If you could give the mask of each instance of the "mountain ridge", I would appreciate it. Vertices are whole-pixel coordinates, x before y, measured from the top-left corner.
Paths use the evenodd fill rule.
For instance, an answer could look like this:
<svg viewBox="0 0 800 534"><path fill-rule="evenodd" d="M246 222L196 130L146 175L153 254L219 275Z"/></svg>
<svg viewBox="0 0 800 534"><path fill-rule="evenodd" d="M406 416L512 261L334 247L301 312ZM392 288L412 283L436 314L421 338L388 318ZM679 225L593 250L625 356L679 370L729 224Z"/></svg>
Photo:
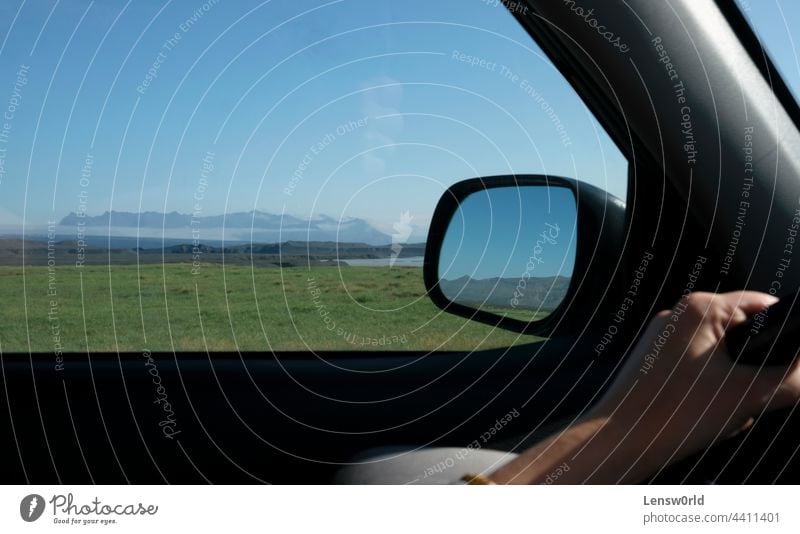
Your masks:
<svg viewBox="0 0 800 534"><path fill-rule="evenodd" d="M171 238L189 238L199 234L208 237L222 235L231 240L238 239L248 241L272 242L288 240L319 241L361 242L373 245L382 245L392 243L392 236L377 229L364 219L356 218L346 218L338 219L325 215L304 219L286 214L282 215L256 210L245 212L233 212L220 215L196 216L175 211L167 212L148 211L138 212L107 210L100 215L84 216L71 212L60 220L59 226L64 227L82 226L88 229L95 228L112 229L112 234L119 236L139 234L145 229L151 234L158 231Z"/></svg>

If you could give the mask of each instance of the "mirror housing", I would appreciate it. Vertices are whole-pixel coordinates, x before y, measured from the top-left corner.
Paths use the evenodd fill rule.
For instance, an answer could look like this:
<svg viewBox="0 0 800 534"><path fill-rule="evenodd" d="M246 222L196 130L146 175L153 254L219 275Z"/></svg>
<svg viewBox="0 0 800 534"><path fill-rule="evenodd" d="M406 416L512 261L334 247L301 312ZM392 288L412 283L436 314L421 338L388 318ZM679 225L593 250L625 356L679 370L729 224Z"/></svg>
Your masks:
<svg viewBox="0 0 800 534"><path fill-rule="evenodd" d="M427 239L423 273L427 292L434 303L444 311L484 323L521 333L543 335L581 331L598 314L608 292L622 265L620 259L624 237L626 218L625 202L600 188L568 178L544 175L508 175L470 179L453 184L441 197L434 212ZM565 192L570 192L574 201L572 215L575 219L563 234L558 250L552 246L556 258L542 283L546 294L525 306L520 305L531 277L531 263L520 273L520 254L534 256L530 250L540 251L542 246L555 245L557 239L519 242L520 230L536 237L541 235L539 226L549 231L543 218L531 229L531 211L536 211L535 197L521 191L541 187L549 210L556 197L565 206ZM489 277L483 268L482 276L468 275L470 258L458 260L467 265L454 270L453 232L462 229L463 239L469 241L470 235L463 233L464 207L475 203L476 196L489 199L489 218L472 227L508 228L516 216L516 231L511 248L507 242L491 244L487 241L475 262L475 274L485 258L491 257L492 251L508 258L503 267L495 267L498 276ZM507 197L517 195L518 203L505 210L499 202L492 209L491 198ZM491 288L480 303L469 284ZM453 280L444 279L441 275L455 270L462 285L453 290ZM515 310L518 306L528 309L528 321ZM507 268L512 256L516 257L516 270ZM489 239L501 233L489 231ZM507 304L498 308L502 298ZM470 298L459 298L469 292ZM517 247L529 250L520 253Z"/></svg>

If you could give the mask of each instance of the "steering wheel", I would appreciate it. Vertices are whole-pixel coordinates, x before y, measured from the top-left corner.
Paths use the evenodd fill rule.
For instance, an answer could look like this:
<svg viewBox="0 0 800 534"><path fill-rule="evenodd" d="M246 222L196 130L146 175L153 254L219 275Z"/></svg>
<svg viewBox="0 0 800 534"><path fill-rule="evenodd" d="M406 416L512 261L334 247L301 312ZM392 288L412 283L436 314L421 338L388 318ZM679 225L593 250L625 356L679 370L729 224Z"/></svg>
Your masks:
<svg viewBox="0 0 800 534"><path fill-rule="evenodd" d="M797 483L800 479L800 435L796 431L800 426L800 410L797 405L791 408L778 410L760 416L749 429L670 466L651 478L650 483L698 483L750 484ZM789 366L795 361L800 347L800 305L796 311L794 305L799 293L795 293L754 315L746 322L728 331L725 336L725 341L732 356L738 364L757 366Z"/></svg>

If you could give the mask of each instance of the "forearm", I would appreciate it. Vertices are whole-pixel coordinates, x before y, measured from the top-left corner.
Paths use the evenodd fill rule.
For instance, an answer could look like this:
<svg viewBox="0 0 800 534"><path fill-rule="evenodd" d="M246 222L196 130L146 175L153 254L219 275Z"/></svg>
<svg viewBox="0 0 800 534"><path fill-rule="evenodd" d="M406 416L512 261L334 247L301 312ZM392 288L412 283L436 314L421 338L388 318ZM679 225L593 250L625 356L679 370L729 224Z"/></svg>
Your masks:
<svg viewBox="0 0 800 534"><path fill-rule="evenodd" d="M637 452L634 448L637 441L629 434L630 428L621 427L605 414L593 413L583 418L578 422L524 452L514 460L506 464L489 475L490 479L499 484L538 484L547 483L570 484L591 483L595 484L634 483L641 482L650 474L653 468L647 458L637 458L642 452L640 447Z"/></svg>
<svg viewBox="0 0 800 534"><path fill-rule="evenodd" d="M665 310L656 315L636 345L610 388L592 411L570 427L530 449L488 476L497 483L591 483L600 484L641 482L668 464L686 457L742 430L768 405L771 409L795 405L800 397L800 362L788 372L784 368L764 369L735 365L723 340L725 330L741 324L751 315L776 302L775 298L761 293L743 291L723 294L690 293L680 315ZM659 342L658 365L643 365L668 325L672 333L667 342Z"/></svg>

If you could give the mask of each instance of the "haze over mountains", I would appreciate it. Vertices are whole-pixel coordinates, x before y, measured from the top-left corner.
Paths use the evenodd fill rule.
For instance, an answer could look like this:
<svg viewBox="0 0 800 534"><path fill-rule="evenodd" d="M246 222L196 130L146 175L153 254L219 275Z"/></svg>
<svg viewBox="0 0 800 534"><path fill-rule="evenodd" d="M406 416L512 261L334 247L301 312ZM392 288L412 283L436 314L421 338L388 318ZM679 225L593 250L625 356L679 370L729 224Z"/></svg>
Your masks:
<svg viewBox="0 0 800 534"><path fill-rule="evenodd" d="M411 228L408 220L393 227L400 233L386 234L360 218L337 219L323 215L308 219L257 211L204 216L178 213L107 211L99 215L81 217L73 211L52 226L34 226L8 225L0 226L0 265L46 265L49 257L55 256L60 264L73 264L80 253L86 264L179 263L198 261L213 263L235 263L261 265L337 265L343 260L373 261L414 259L424 255L424 230Z"/></svg>
<svg viewBox="0 0 800 534"><path fill-rule="evenodd" d="M220 242L223 238L227 242L246 242L273 243L289 241L330 241L376 245L392 244L392 236L382 232L361 218L348 218L338 219L324 215L308 219L304 219L288 215L279 215L255 210L248 212L238 212L221 215L197 216L175 212L163 213L150 211L139 213L120 211L107 211L101 215L80 217L73 211L59 222L58 235L62 239L74 238L78 223L84 223L85 235L108 235L109 231L115 237L128 237L161 238L171 240L197 239L205 243Z"/></svg>
<svg viewBox="0 0 800 534"><path fill-rule="evenodd" d="M281 243L228 245L221 247L207 245L177 244L161 244L157 247L113 246L109 249L99 241L82 247L74 239L50 243L43 241L0 238L0 266L46 266L51 260L57 265L74 266L80 255L81 265L112 265L177 263L190 264L194 262L235 264L262 267L279 266L283 267L302 266L333 266L346 264L348 260L387 260L394 257L401 265L403 259L421 257L424 253L425 243L404 244L401 250L393 249L391 245L374 246L360 243L312 242L289 241Z"/></svg>

